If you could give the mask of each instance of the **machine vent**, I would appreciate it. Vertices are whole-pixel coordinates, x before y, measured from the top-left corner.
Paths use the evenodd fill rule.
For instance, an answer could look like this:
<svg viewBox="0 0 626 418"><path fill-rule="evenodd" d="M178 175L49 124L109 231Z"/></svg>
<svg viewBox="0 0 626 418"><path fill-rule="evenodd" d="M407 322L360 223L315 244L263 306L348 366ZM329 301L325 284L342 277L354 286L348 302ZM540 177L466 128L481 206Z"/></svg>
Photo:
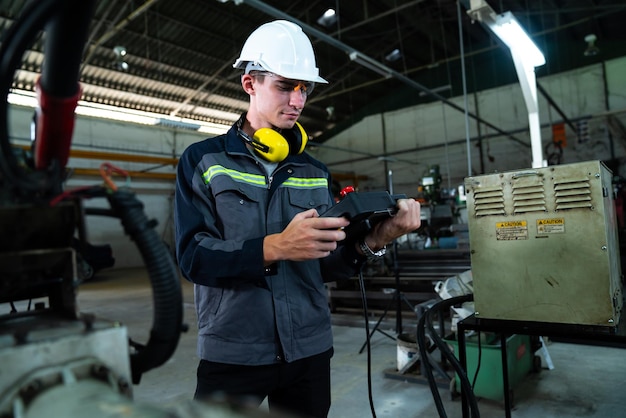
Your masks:
<svg viewBox="0 0 626 418"><path fill-rule="evenodd" d="M474 188L474 202L475 216L477 217L493 215L505 215L504 195L502 187L494 187Z"/></svg>
<svg viewBox="0 0 626 418"><path fill-rule="evenodd" d="M570 179L566 181L559 181L555 180L554 184L555 192L556 210L565 210L581 208L592 208L592 203L590 185L589 179L585 178L581 179Z"/></svg>
<svg viewBox="0 0 626 418"><path fill-rule="evenodd" d="M547 210L546 206L546 202L543 184L537 184L533 185L526 185L517 187L513 187L512 193L513 199L513 214L517 214L531 212L544 212Z"/></svg>

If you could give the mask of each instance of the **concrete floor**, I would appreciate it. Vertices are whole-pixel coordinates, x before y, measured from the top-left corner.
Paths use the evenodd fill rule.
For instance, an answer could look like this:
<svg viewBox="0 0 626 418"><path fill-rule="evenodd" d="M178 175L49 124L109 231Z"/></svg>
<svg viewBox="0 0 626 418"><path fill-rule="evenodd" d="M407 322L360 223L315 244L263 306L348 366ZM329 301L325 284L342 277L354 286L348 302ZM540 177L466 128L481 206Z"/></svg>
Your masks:
<svg viewBox="0 0 626 418"><path fill-rule="evenodd" d="M626 352L621 348L594 346L549 342L548 349L555 368L529 374L514 390L515 405L511 416L515 418L584 417L612 418L626 416L626 397L623 393L626 382ZM332 361L332 403L329 418L369 417L435 418L439 416L428 384L389 377L389 372L397 369L398 349L397 342L379 332L374 333L371 343L371 390L375 416L371 411L368 395L368 350L358 353L366 337L363 319L347 320L343 314L334 317L335 355ZM78 303L81 311L92 313L103 319L119 320L127 326L130 336L140 342L146 341L152 318L151 310L152 302L148 278L144 269L103 270L90 282L79 287ZM183 282L185 322L189 325L189 332L183 335L172 358L165 364L144 374L141 383L133 388L135 401L166 408L191 399L195 387L196 351L196 328L192 286ZM506 417L502 402L480 399L478 403L480 414L484 418ZM452 399L449 389L443 388L439 390L448 418L462 417L460 399ZM392 334L396 333L384 322L382 329Z"/></svg>

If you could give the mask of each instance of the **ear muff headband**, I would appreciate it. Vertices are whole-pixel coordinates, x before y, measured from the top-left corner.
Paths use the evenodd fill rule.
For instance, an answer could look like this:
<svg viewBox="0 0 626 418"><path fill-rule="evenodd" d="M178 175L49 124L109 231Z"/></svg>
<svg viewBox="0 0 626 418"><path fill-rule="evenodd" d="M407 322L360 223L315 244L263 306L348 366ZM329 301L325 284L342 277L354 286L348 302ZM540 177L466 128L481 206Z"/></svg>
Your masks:
<svg viewBox="0 0 626 418"><path fill-rule="evenodd" d="M238 132L241 137L254 148L256 153L269 162L277 163L282 161L289 155L296 155L301 154L304 150L308 140L308 136L301 125L297 121L292 129L284 130L282 134L271 128L262 128L256 131L251 137L244 132L242 127L245 114L237 121Z"/></svg>
<svg viewBox="0 0 626 418"><path fill-rule="evenodd" d="M292 139L290 143L291 149L292 154L299 154L303 153L307 144L308 140L308 135L300 124L297 121L294 126L290 131L294 136L293 141Z"/></svg>

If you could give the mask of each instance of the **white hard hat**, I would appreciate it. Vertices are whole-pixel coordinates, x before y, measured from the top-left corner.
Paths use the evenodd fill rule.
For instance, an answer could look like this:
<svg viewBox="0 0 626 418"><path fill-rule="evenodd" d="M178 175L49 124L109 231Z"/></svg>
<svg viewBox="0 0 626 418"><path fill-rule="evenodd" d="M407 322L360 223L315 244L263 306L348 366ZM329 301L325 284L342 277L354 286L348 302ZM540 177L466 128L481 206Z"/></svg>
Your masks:
<svg viewBox="0 0 626 418"><path fill-rule="evenodd" d="M247 68L263 69L289 79L315 82L320 83L329 83L319 76L319 70L316 66L315 57L311 42L298 25L285 20L278 20L261 25L247 39L242 49L240 56L232 66L243 70L249 63L253 64Z"/></svg>

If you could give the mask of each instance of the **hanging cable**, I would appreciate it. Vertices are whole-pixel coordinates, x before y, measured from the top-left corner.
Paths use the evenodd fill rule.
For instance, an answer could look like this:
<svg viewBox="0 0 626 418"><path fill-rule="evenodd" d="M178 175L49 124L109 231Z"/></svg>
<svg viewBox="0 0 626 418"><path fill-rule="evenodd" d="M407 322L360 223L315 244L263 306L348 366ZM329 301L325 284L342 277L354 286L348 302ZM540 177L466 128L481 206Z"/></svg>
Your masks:
<svg viewBox="0 0 626 418"><path fill-rule="evenodd" d="M369 402L372 418L376 418L376 414L375 409L373 402L372 386L371 373L371 349L370 336L367 303L367 299L365 290L365 286L362 272L363 266L359 270L359 284L362 301L364 315L365 321L366 341L367 353L367 378L368 396Z"/></svg>
<svg viewBox="0 0 626 418"><path fill-rule="evenodd" d="M394 14L395 18L397 35L398 35L398 40L399 48L402 60L402 63L404 74L407 74L406 55L404 51L404 48L400 27L398 12L396 11ZM394 0L394 9L397 9L397 2Z"/></svg>
<svg viewBox="0 0 626 418"><path fill-rule="evenodd" d="M472 168L471 151L470 142L468 101L467 94L467 88L466 73L463 41L463 30L461 14L461 7L460 2L457 2L457 14L459 34L459 40L461 61L462 79L463 88L465 125L467 160L468 176L472 176Z"/></svg>
<svg viewBox="0 0 626 418"><path fill-rule="evenodd" d="M126 181L126 187L130 186L130 176L128 172L108 162L105 162L100 165L99 172L105 183L112 191L117 191L118 187L112 179L110 175L114 173L125 177Z"/></svg>
<svg viewBox="0 0 626 418"><path fill-rule="evenodd" d="M442 111L444 134L445 148L446 163L447 185L448 190L452 189L451 188L451 184L450 165L449 160L448 139L448 135L446 117L445 107L442 102ZM440 19L440 33L442 37L444 45L444 57L446 64L446 73L447 77L448 85L452 86L452 81L450 67L450 61L448 58L448 46L442 19Z"/></svg>

